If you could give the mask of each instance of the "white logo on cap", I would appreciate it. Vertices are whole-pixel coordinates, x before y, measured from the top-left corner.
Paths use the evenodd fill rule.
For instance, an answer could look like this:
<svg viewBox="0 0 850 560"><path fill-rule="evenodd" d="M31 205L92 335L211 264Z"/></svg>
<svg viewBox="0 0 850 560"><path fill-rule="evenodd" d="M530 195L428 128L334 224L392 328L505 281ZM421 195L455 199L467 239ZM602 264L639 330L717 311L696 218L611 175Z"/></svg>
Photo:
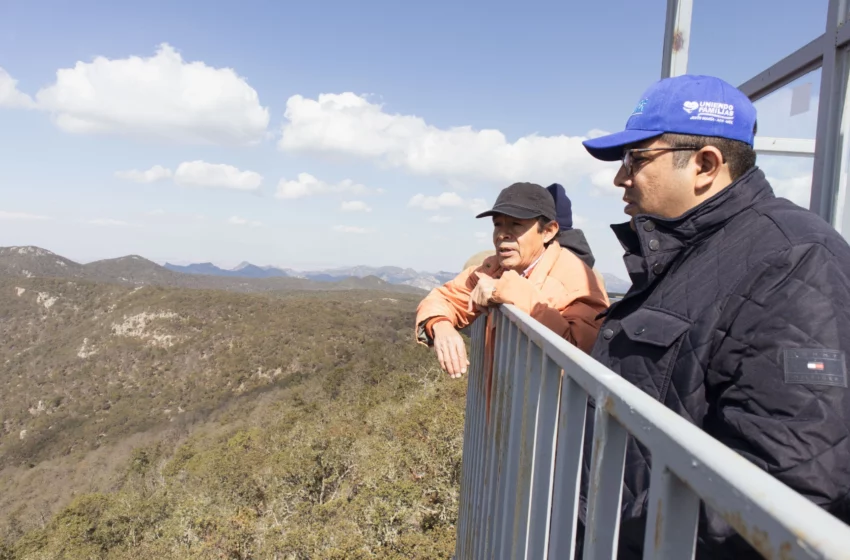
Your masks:
<svg viewBox="0 0 850 560"><path fill-rule="evenodd" d="M729 124L733 124L735 110L733 105L719 102L701 101L687 101L683 103L683 110L692 115L689 120L697 120Z"/></svg>

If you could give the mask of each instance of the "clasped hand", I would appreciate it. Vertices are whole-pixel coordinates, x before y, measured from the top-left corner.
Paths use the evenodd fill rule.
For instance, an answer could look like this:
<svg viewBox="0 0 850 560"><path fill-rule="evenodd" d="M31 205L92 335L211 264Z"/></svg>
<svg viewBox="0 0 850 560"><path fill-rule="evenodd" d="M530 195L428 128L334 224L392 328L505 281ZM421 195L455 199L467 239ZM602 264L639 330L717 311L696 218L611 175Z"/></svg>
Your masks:
<svg viewBox="0 0 850 560"><path fill-rule="evenodd" d="M441 367L446 372L453 378L457 378L466 373L469 363L464 342L462 337L449 322L439 322L434 325L434 348ZM487 307L493 303L493 294L495 290L495 279L485 274L474 272L478 278L477 286L471 291L467 310L471 313L475 306L482 308Z"/></svg>
<svg viewBox="0 0 850 560"><path fill-rule="evenodd" d="M496 280L490 276L476 271L475 273L478 278L477 284L470 294L467 311L471 313L474 309L474 305L480 308L488 307L492 303L496 303L492 300L495 289Z"/></svg>

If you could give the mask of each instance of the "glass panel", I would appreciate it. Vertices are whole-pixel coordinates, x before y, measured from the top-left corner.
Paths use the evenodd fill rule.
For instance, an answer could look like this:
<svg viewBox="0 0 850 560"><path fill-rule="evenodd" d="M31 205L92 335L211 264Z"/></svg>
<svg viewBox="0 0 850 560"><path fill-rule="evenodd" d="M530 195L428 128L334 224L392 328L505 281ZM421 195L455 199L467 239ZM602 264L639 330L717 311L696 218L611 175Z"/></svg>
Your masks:
<svg viewBox="0 0 850 560"><path fill-rule="evenodd" d="M810 157L794 157L759 154L757 158L757 165L763 170L777 197L785 198L804 208L809 208L810 202L813 164L814 160Z"/></svg>
<svg viewBox="0 0 850 560"><path fill-rule="evenodd" d="M801 77L782 88L759 100L754 104L758 113L758 136L765 137L776 137L814 139L816 135L819 91L821 76L820 68Z"/></svg>
<svg viewBox="0 0 850 560"><path fill-rule="evenodd" d="M750 0L743 2L732 0L717 0L710 2L695 0L693 4L692 23L692 34L689 52L689 73L716 75L736 85L743 83L823 34L826 28L828 0Z"/></svg>

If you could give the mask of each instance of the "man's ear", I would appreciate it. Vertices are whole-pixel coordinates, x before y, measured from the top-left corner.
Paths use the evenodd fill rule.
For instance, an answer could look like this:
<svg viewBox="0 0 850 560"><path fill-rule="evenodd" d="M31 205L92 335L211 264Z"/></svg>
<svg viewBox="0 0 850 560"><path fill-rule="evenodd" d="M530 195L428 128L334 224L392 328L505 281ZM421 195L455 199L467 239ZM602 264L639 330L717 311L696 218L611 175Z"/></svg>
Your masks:
<svg viewBox="0 0 850 560"><path fill-rule="evenodd" d="M558 233L559 229L559 223L553 220L546 224L544 228L543 234L544 240L544 244L547 244L554 240Z"/></svg>
<svg viewBox="0 0 850 560"><path fill-rule="evenodd" d="M711 187L723 169L725 162L722 154L720 150L713 146L706 146L696 153L694 161L696 168L696 179L694 187L696 194L700 194Z"/></svg>

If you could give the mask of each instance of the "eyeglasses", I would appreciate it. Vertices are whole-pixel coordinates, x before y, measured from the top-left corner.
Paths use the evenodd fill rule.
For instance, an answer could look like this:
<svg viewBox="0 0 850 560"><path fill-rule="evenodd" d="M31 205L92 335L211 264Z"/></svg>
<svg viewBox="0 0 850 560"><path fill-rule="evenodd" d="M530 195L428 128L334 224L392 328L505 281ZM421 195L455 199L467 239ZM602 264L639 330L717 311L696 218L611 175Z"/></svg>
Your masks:
<svg viewBox="0 0 850 560"><path fill-rule="evenodd" d="M661 150L666 151L690 151L702 149L700 147L692 146L684 146L682 147L667 147L645 148L635 148L625 150L622 160L622 163L626 172L627 176L631 176L633 172L633 165L637 162L649 160L651 158L634 158L631 154L639 152L657 151Z"/></svg>

